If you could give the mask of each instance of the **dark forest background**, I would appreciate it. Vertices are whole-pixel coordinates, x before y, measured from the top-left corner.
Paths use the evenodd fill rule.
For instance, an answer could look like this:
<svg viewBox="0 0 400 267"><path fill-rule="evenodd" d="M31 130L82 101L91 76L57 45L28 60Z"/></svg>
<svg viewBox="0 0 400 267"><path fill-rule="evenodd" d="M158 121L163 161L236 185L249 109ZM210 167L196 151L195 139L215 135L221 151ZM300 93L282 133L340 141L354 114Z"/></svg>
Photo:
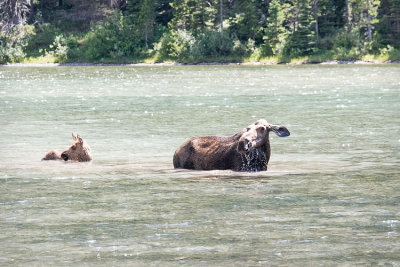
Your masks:
<svg viewBox="0 0 400 267"><path fill-rule="evenodd" d="M13 62L105 62L113 63L178 61L195 63L216 61L223 62L234 62L272 60L278 62L287 62L297 58L304 59L309 62L319 62L329 60L354 60L361 59L400 60L400 0L189 0L32 0L0 0L0 63Z"/></svg>

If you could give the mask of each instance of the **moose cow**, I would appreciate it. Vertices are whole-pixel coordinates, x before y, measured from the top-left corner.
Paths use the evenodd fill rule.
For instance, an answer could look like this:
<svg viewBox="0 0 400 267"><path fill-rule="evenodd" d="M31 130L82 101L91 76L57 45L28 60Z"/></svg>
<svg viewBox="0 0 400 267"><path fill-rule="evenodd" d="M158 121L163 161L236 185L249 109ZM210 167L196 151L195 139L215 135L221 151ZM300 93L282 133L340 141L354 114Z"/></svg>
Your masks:
<svg viewBox="0 0 400 267"><path fill-rule="evenodd" d="M192 138L183 143L176 151L173 158L173 162L174 168L179 168L201 170L224 170L229 169L235 171L244 171L248 172L261 171L266 171L270 157L271 152L269 138L269 132L272 131L279 137L285 137L291 135L286 127L270 124L264 119L260 119L249 126L240 132L232 136L226 137L211 136Z"/></svg>

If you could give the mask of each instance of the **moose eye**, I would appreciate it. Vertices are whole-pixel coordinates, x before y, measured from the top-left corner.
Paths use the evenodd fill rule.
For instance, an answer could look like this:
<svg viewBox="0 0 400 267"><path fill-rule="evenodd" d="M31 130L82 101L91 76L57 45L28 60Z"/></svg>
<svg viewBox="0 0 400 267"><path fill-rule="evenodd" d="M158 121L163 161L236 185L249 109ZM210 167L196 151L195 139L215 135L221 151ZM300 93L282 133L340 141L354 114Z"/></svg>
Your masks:
<svg viewBox="0 0 400 267"><path fill-rule="evenodd" d="M74 150L76 149L76 146L73 146L71 147L73 151Z"/></svg>

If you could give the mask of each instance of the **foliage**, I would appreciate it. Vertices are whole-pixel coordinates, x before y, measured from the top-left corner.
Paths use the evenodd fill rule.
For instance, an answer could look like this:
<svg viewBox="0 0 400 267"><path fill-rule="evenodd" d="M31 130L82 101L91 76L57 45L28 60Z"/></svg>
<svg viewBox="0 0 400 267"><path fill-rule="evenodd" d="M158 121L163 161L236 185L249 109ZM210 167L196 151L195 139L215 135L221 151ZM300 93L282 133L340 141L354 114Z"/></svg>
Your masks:
<svg viewBox="0 0 400 267"><path fill-rule="evenodd" d="M225 33L221 33L213 31L204 31L197 35L194 44L192 48L192 56L195 60L200 61L208 60L206 58L215 58L219 56L229 56L232 52L233 46L233 42L229 35Z"/></svg>
<svg viewBox="0 0 400 267"><path fill-rule="evenodd" d="M125 13L128 19L128 23L135 28L140 29L138 32L139 36L138 37L143 39L145 47L148 48L149 41L151 42L154 36L155 10L154 0L134 0L128 2L127 9Z"/></svg>
<svg viewBox="0 0 400 267"><path fill-rule="evenodd" d="M380 49L379 52L379 58L383 61L389 60L398 61L400 60L400 49L396 49L392 46L388 45L387 46Z"/></svg>
<svg viewBox="0 0 400 267"><path fill-rule="evenodd" d="M378 20L377 27L378 37L377 35L378 42L382 44L385 48L388 45L398 48L400 48L400 0L381 0L380 7L379 5L377 19Z"/></svg>
<svg viewBox="0 0 400 267"><path fill-rule="evenodd" d="M76 61L103 62L134 62L152 58L157 61L170 60L185 62L258 60L296 62L317 62L331 59L350 60L364 58L371 53L380 58L397 58L400 45L400 0L255 0L247 1L213 0L204 1L188 0L115 0L111 1L53 0L9 0L0 2L0 62L18 62L27 57L47 59L59 62Z"/></svg>
<svg viewBox="0 0 400 267"><path fill-rule="evenodd" d="M24 25L28 19L30 15L31 11L30 7L31 7L30 1L24 0L11 0L13 1L7 0L9 1L0 1L0 27L2 31L6 29L9 33L16 25Z"/></svg>
<svg viewBox="0 0 400 267"><path fill-rule="evenodd" d="M59 35L55 37L54 42L48 47L50 48L49 53L55 57L57 62L62 61L66 61L68 57L69 47L67 43L67 39L62 35Z"/></svg>
<svg viewBox="0 0 400 267"><path fill-rule="evenodd" d="M183 30L176 30L178 31L173 31L165 33L161 38L160 42L156 45L155 49L160 58L165 59L179 60L180 59L186 59L190 58L190 53L195 41L194 37L189 31Z"/></svg>
<svg viewBox="0 0 400 267"><path fill-rule="evenodd" d="M241 41L246 41L249 39L262 39L262 35L263 29L260 24L261 14L261 10L257 9L257 6L251 1L234 1L234 4L232 8L235 12L233 16L229 18L230 32L237 38Z"/></svg>
<svg viewBox="0 0 400 267"><path fill-rule="evenodd" d="M172 31L164 34L159 43L155 45L156 52L159 58L166 60L175 60L183 62L199 62L208 61L226 56L230 56L235 48L234 43L227 33L223 33L205 30L196 36L185 30L178 30L176 31Z"/></svg>
<svg viewBox="0 0 400 267"><path fill-rule="evenodd" d="M28 45L26 49L29 54L38 56L39 55L43 55L43 53L38 52L40 51L44 51L44 49L48 49L50 44L52 44L57 36L62 34L61 30L53 25L48 23L44 23L44 24L37 25L35 31L36 34L31 38L30 39Z"/></svg>
<svg viewBox="0 0 400 267"><path fill-rule="evenodd" d="M311 54L315 45L315 33L312 29L312 24L314 23L313 18L311 13L311 9L310 0L298 0L298 4L296 8L296 13L299 13L298 18L296 26L293 31L285 45L283 50L283 54L293 57L297 57Z"/></svg>
<svg viewBox="0 0 400 267"><path fill-rule="evenodd" d="M218 1L214 0L207 1L185 0L173 0L170 5L172 6L174 15L169 24L170 28L174 30L186 30L192 32L195 36L214 22L217 10L216 8Z"/></svg>
<svg viewBox="0 0 400 267"><path fill-rule="evenodd" d="M93 30L88 33L84 42L84 56L90 61L95 61L111 59L115 58L121 60L125 58L136 58L141 57L143 53L143 49L141 49L141 38L139 38L139 30L131 24L127 23L126 17L120 12L115 12L112 16L95 26Z"/></svg>
<svg viewBox="0 0 400 267"><path fill-rule="evenodd" d="M28 43L30 38L35 34L34 27L29 25L21 26L23 25L18 25L13 27L9 33L7 30L0 30L0 63L13 62L18 62L23 59L26 55L24 50Z"/></svg>
<svg viewBox="0 0 400 267"><path fill-rule="evenodd" d="M284 45L285 45L288 34L284 26L285 16L283 8L279 0L272 0L269 5L269 15L267 19L267 26L265 29L265 34L263 38L266 44L268 51L266 54L278 54L282 53Z"/></svg>

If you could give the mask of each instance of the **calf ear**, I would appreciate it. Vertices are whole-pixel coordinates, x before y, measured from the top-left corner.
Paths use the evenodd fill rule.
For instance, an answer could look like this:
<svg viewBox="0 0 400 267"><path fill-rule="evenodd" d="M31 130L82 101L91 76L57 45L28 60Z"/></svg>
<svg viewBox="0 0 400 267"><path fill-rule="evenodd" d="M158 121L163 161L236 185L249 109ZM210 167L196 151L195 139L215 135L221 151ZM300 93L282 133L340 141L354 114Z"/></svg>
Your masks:
<svg viewBox="0 0 400 267"><path fill-rule="evenodd" d="M78 133L77 138L77 140L82 144L83 144L83 140L79 135Z"/></svg>
<svg viewBox="0 0 400 267"><path fill-rule="evenodd" d="M275 125L271 125L270 128L277 136L281 137L285 137L290 136L290 132L289 131L286 127L282 126Z"/></svg>
<svg viewBox="0 0 400 267"><path fill-rule="evenodd" d="M72 137L75 142L77 140L77 136L72 132Z"/></svg>

